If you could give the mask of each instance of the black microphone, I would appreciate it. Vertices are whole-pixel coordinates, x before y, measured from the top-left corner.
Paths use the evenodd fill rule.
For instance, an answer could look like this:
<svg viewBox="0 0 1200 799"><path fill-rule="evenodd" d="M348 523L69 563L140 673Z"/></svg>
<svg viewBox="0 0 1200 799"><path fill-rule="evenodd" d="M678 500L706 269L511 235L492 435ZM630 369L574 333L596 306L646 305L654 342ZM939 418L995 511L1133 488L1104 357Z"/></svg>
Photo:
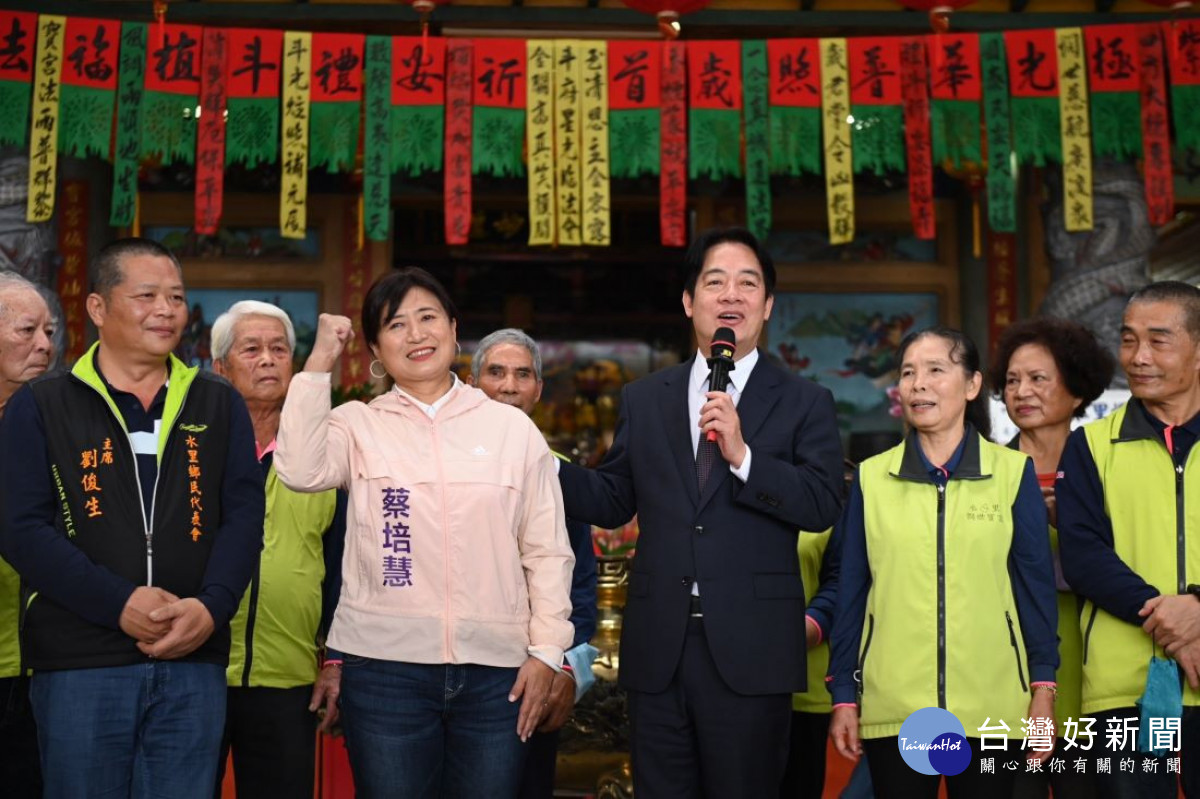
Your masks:
<svg viewBox="0 0 1200 799"><path fill-rule="evenodd" d="M715 330L710 346L710 357L706 360L711 369L709 391L726 391L730 381L729 373L736 368L733 357L736 351L736 337L733 329L722 327ZM708 441L713 442L717 441L717 433L713 430L708 430L706 436Z"/></svg>

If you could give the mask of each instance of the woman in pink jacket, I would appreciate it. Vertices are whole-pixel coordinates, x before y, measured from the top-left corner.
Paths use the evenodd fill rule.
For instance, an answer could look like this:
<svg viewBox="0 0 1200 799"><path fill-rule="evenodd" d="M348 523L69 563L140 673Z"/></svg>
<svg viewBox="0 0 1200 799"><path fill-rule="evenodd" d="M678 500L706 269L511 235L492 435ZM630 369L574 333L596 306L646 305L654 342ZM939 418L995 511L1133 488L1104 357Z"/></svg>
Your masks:
<svg viewBox="0 0 1200 799"><path fill-rule="evenodd" d="M314 692L313 707L325 704L327 727L340 709L357 792L360 797L513 797L519 784L526 740L541 721L551 681L572 641L569 593L573 563L552 455L538 430L521 410L489 400L484 393L459 381L450 369L457 350L455 306L443 287L423 269L407 268L381 277L369 290L362 312L362 332L376 360L370 365L374 376L380 367L395 381L394 389L366 404L351 402L330 411L330 372L353 334L349 318L322 314L312 354L291 385L282 415L274 464L283 483L302 492L341 487L350 493L342 591L329 635L330 653Z"/></svg>

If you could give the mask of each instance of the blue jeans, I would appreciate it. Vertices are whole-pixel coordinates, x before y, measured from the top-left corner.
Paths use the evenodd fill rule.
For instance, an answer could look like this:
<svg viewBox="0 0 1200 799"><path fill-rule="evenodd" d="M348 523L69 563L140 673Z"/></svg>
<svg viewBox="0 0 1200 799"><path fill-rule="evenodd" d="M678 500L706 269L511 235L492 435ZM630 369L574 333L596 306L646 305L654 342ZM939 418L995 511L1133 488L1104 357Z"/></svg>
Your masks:
<svg viewBox="0 0 1200 799"><path fill-rule="evenodd" d="M148 797L212 799L225 713L225 667L213 664L153 661L129 666L37 672L32 679L31 699L38 727L46 799L89 797Z"/></svg>
<svg viewBox="0 0 1200 799"><path fill-rule="evenodd" d="M362 799L382 797L465 799L485 796L503 799L517 795L527 750L516 733L520 702L510 703L507 698L519 670L477 665L431 665L396 662L344 655L339 704L357 795Z"/></svg>

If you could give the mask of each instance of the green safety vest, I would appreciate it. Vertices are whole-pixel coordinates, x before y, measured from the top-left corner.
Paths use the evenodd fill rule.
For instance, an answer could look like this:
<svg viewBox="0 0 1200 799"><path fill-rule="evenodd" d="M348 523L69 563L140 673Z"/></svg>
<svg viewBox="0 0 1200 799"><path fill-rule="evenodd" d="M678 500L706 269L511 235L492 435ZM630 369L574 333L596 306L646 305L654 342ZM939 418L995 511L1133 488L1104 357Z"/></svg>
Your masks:
<svg viewBox="0 0 1200 799"><path fill-rule="evenodd" d="M968 439L958 468L944 488L932 482L916 450L907 441L862 463L859 478L864 501L866 548L873 572L860 648L862 738L895 737L905 719L915 710L936 705L956 714L970 736L981 727L1003 720L1012 728L1028 710L1029 699L1027 659L1008 568L1013 533L1011 511L1028 457L974 435Z"/></svg>
<svg viewBox="0 0 1200 799"><path fill-rule="evenodd" d="M824 681L829 662L829 647L828 640L831 630L824 630L821 644L807 651L807 667L808 691L793 694L793 711L826 715L831 712L831 697ZM798 548L801 576L805 593L806 606L819 589L821 564L833 530L817 534L803 532L799 534Z"/></svg>
<svg viewBox="0 0 1200 799"><path fill-rule="evenodd" d="M1178 471L1164 443L1134 399L1108 416L1084 426L1085 435L1103 487L1105 510L1112 524L1114 550L1120 559L1150 585L1166 595L1181 594L1200 571L1200 466L1192 466L1200 447L1192 446L1185 465ZM1083 636L1083 712L1087 714L1135 705L1144 689L1154 642L1140 627L1127 623L1087 601L1080 619ZM1183 681L1183 705L1200 705L1200 694Z"/></svg>
<svg viewBox="0 0 1200 799"><path fill-rule="evenodd" d="M282 485L272 464L267 474L264 543L259 565L231 623L231 647L226 683L232 687L290 688L314 683L318 671L316 638L322 610L322 582L324 577L323 536L333 519L336 507L336 490L313 493L298 493Z"/></svg>

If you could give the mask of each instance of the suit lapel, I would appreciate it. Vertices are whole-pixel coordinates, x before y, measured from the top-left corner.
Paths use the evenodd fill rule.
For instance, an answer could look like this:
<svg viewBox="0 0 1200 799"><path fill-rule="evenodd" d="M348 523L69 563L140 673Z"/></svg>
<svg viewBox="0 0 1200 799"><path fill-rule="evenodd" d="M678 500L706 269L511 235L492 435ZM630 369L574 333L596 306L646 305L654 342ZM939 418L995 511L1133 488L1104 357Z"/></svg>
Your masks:
<svg viewBox="0 0 1200 799"><path fill-rule="evenodd" d="M695 467L695 454L691 441L690 421L688 409L688 395L690 375L694 358L669 370L664 381L665 401L662 407L663 428L666 433L670 448L674 456L678 472L689 498L693 505L699 501L699 495Z"/></svg>
<svg viewBox="0 0 1200 799"><path fill-rule="evenodd" d="M760 351L759 359L737 404L743 439L749 444L766 419L772 409L778 401L780 393L781 374ZM720 461L714 467L714 471L709 477L703 494L698 501L701 510L712 498L727 479L734 479L726 462Z"/></svg>

